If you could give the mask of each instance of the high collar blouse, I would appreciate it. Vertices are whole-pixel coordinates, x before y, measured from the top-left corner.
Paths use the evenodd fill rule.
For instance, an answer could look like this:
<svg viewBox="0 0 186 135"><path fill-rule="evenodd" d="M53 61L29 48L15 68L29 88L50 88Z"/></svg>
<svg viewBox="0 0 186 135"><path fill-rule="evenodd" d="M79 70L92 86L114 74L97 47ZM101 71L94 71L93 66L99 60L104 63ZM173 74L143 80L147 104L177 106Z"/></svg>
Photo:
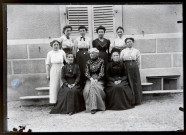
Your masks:
<svg viewBox="0 0 186 135"><path fill-rule="evenodd" d="M126 39L123 35L121 39L119 36L115 39L114 40L112 44L111 43L111 48L123 48L121 49L126 48L125 41L125 40Z"/></svg>
<svg viewBox="0 0 186 135"><path fill-rule="evenodd" d="M124 61L129 60L135 60L139 66L140 62L140 51L139 50L132 47L133 48L127 48L122 50L120 54L121 61L122 60Z"/></svg>
<svg viewBox="0 0 186 135"><path fill-rule="evenodd" d="M57 51L51 50L53 51L49 51L47 54L47 57L45 62L47 62L45 63L50 65L51 64L63 64L64 60L66 59L66 55L64 51L63 50L59 50Z"/></svg>
<svg viewBox="0 0 186 135"><path fill-rule="evenodd" d="M62 44L62 48L73 48L74 46L74 45L73 41L71 37L69 37L69 39L65 36L67 35L64 35L60 37L59 40Z"/></svg>
<svg viewBox="0 0 186 135"><path fill-rule="evenodd" d="M92 48L92 46L91 39L89 37L85 36L84 38L81 36L80 36L76 38L75 41L75 45L78 49L83 48L84 49L88 49Z"/></svg>
<svg viewBox="0 0 186 135"><path fill-rule="evenodd" d="M87 61L86 66L85 72L85 76L89 79L93 76L91 75L96 75L98 80L99 80L103 79L104 75L104 60L98 57L96 60L91 60L91 59Z"/></svg>

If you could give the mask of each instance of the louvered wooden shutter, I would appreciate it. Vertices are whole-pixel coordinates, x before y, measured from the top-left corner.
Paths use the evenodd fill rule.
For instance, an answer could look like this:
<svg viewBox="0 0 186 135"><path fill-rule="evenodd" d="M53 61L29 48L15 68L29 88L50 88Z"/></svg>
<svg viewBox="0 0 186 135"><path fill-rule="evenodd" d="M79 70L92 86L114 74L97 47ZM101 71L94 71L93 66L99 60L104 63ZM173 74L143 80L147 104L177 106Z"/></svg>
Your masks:
<svg viewBox="0 0 186 135"><path fill-rule="evenodd" d="M67 9L67 16L68 24L72 26L73 30L72 34L77 34L78 32L78 27L81 25L83 25L87 27L88 29L88 7L82 6L78 6L72 7L74 6L68 6Z"/></svg>
<svg viewBox="0 0 186 135"><path fill-rule="evenodd" d="M96 33L96 28L100 26L101 25L105 27L106 29L107 34L109 32L113 32L114 30L114 22L113 17L114 19L113 9L113 5L101 5L103 6L99 5L101 6L93 6L93 18L94 22L93 20L94 26L93 24L94 28L94 33Z"/></svg>

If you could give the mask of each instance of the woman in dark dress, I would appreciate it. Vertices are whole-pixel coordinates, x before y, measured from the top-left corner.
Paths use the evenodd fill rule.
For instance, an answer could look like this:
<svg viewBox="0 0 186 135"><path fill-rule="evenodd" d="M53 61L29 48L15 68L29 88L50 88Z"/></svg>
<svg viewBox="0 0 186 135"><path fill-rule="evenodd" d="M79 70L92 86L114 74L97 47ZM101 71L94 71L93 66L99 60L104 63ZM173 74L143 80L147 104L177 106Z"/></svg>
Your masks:
<svg viewBox="0 0 186 135"><path fill-rule="evenodd" d="M104 37L105 31L106 31L105 27L101 26L100 26L96 29L97 35L98 33L98 38L94 40L93 39L92 45L93 47L98 49L99 51L99 57L103 59L104 60L105 68L107 64L109 59L110 59L109 56L110 40L105 38Z"/></svg>
<svg viewBox="0 0 186 135"><path fill-rule="evenodd" d="M120 56L121 60L125 62L124 63L126 67L129 79L129 80L131 83L131 87L134 92L135 98L135 105L137 105L141 104L142 98L142 90L140 74L139 70L140 62L140 52L137 48L136 50L133 46L134 44L134 38L127 38L126 37L125 42L127 46L127 48L122 50Z"/></svg>
<svg viewBox="0 0 186 135"><path fill-rule="evenodd" d="M75 41L75 46L76 58L76 62L79 66L81 73L80 81L82 86L84 87L86 79L85 74L84 75L85 71L85 67L86 63L90 58L90 56L88 52L89 49L92 48L92 40L87 36L86 35L88 29L84 26L79 26L78 31L79 29L80 36L77 37Z"/></svg>
<svg viewBox="0 0 186 135"><path fill-rule="evenodd" d="M55 106L52 109L50 113L53 114L59 114L59 113L63 114L67 114L71 115L78 112L82 111L85 109L83 97L82 90L81 86L79 85L80 75L79 65L73 63L74 59L74 57L72 53L68 53L70 54L67 54L67 59L68 63L64 66L63 65L61 77L63 82L63 84L58 93L57 102Z"/></svg>
<svg viewBox="0 0 186 135"><path fill-rule="evenodd" d="M112 49L111 56L112 61L107 65L107 69L106 73L107 83L105 91L106 93L106 108L109 110L123 110L133 108L134 100L134 94L132 90L129 85L126 70L124 64L120 59L119 54L120 50L116 49Z"/></svg>

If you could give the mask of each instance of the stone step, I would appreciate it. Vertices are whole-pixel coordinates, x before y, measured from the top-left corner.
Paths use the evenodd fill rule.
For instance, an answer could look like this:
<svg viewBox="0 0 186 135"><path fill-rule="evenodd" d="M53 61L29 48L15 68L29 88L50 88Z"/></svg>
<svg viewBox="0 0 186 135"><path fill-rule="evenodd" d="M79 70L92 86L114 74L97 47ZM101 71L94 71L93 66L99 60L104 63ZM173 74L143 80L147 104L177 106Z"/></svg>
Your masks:
<svg viewBox="0 0 186 135"><path fill-rule="evenodd" d="M49 88L51 87L39 87L34 89L36 90L38 95L49 95ZM154 83L142 83L142 89L143 91L147 91L150 90L148 91L152 90L152 84Z"/></svg>
<svg viewBox="0 0 186 135"><path fill-rule="evenodd" d="M38 95L49 95L49 88L51 87L39 87L34 89L36 90Z"/></svg>
<svg viewBox="0 0 186 135"><path fill-rule="evenodd" d="M49 95L38 95L40 96L36 95L38 96L26 96L20 97L21 104L22 106L37 105L49 105Z"/></svg>

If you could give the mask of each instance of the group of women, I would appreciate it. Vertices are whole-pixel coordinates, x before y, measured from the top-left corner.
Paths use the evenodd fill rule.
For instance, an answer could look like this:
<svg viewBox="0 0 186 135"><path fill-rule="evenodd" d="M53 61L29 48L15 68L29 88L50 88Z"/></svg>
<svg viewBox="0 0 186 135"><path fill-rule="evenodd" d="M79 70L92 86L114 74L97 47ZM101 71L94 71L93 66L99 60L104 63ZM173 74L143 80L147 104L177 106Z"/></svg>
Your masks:
<svg viewBox="0 0 186 135"><path fill-rule="evenodd" d="M122 27L118 27L116 31L118 35L118 38L114 40L112 44L111 44L109 39L103 38L106 31L105 27L99 26L96 31L99 37L92 41L89 37L86 36L87 29L85 26L81 26L78 28L80 35L74 42L70 36L72 31L72 27L68 25L63 28L64 35L58 40L53 40L50 44L53 49L47 54L46 65L47 77L50 81L50 93L49 91L50 98L49 102L55 105L50 112L52 114L58 113L71 115L78 112L85 110L94 114L98 111L111 110L123 110L132 108L136 105L141 104L142 96L142 92L140 76L139 71L140 54L139 50L133 48L134 42L134 38L123 38L124 30Z"/></svg>

